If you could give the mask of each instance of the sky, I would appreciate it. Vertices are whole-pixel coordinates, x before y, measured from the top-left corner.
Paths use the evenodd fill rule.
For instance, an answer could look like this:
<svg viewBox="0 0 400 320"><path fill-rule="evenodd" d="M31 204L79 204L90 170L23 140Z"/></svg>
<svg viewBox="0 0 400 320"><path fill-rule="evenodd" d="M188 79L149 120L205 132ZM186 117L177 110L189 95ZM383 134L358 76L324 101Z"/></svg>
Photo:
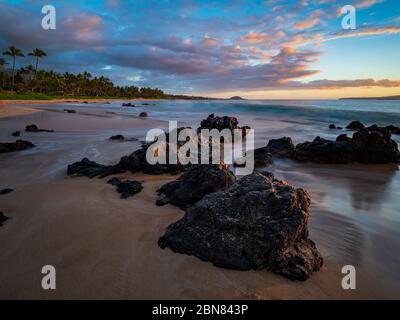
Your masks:
<svg viewBox="0 0 400 320"><path fill-rule="evenodd" d="M40 61L40 68L63 72L88 72L109 77L115 84L158 87L169 93L207 96L224 98L236 95L252 99L334 99L343 97L400 95L400 0L297 0L230 1L131 0L71 1L49 0L46 4L54 5L56 12L56 30L43 30L41 23L43 2L34 0L0 0L0 50L5 51L9 45L15 45L26 53L37 47L47 52L48 56ZM345 4L356 7L356 30L345 30L341 27L344 15L340 10ZM34 64L33 58L28 56L17 60L18 67Z"/></svg>

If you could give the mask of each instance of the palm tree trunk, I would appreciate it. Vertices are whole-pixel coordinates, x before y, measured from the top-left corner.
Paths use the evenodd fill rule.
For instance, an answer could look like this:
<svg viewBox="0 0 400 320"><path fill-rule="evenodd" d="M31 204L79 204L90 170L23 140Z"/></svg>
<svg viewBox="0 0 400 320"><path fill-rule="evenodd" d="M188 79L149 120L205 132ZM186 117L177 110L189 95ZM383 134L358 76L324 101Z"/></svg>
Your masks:
<svg viewBox="0 0 400 320"><path fill-rule="evenodd" d="M14 91L14 84L15 68L15 61L16 59L14 55L13 59L13 63L12 76L12 91Z"/></svg>
<svg viewBox="0 0 400 320"><path fill-rule="evenodd" d="M37 73L38 67L39 58L37 56L36 60L35 75L35 79L37 77Z"/></svg>

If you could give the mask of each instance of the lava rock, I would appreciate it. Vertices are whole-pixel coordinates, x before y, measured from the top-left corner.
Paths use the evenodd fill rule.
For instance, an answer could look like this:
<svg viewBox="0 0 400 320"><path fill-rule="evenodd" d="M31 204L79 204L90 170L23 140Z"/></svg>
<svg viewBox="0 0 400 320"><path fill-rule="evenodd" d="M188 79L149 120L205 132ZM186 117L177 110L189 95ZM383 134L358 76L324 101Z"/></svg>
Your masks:
<svg viewBox="0 0 400 320"><path fill-rule="evenodd" d="M125 140L125 137L123 135L119 134L117 135L112 136L108 139L113 140L117 140L121 141Z"/></svg>
<svg viewBox="0 0 400 320"><path fill-rule="evenodd" d="M117 187L117 192L121 194L121 199L126 199L142 191L143 187L142 183L137 181L132 181L128 180L122 181L115 177L108 181L108 183Z"/></svg>
<svg viewBox="0 0 400 320"><path fill-rule="evenodd" d="M67 175L72 176L85 176L91 178L98 177L103 178L107 176L124 172L126 170L123 170L117 166L108 166L97 163L86 158L83 158L80 162L76 162L68 166L67 171Z"/></svg>
<svg viewBox="0 0 400 320"><path fill-rule="evenodd" d="M359 121L352 121L346 128L346 129L353 130L360 130L365 128L365 125Z"/></svg>
<svg viewBox="0 0 400 320"><path fill-rule="evenodd" d="M135 107L135 105L131 103L123 103L122 106L125 107Z"/></svg>
<svg viewBox="0 0 400 320"><path fill-rule="evenodd" d="M330 124L329 127L329 129L336 129L337 128L335 124Z"/></svg>
<svg viewBox="0 0 400 320"><path fill-rule="evenodd" d="M202 128L203 129L207 129L209 130L216 129L220 131L226 129L233 130L237 129L238 130L242 130L242 135L246 137L247 131L251 128L248 126L240 127L239 124L238 119L235 117L224 116L222 117L216 116L212 114L207 117L207 119L201 121L200 127L198 128L198 132L200 132Z"/></svg>
<svg viewBox="0 0 400 320"><path fill-rule="evenodd" d="M35 132L33 133L42 132L54 132L54 130L40 129L34 124L30 125L27 125L25 129L26 132Z"/></svg>
<svg viewBox="0 0 400 320"><path fill-rule="evenodd" d="M16 131L11 134L13 137L20 137L21 133L20 131Z"/></svg>
<svg viewBox="0 0 400 320"><path fill-rule="evenodd" d="M0 195L4 195L10 193L14 191L15 190L7 188L5 189L0 190Z"/></svg>
<svg viewBox="0 0 400 320"><path fill-rule="evenodd" d="M336 139L336 142L351 142L352 140L352 138L348 137L347 134L343 134L339 135Z"/></svg>
<svg viewBox="0 0 400 320"><path fill-rule="evenodd" d="M308 210L310 203L310 198L307 192L302 189L297 189L282 181L274 180L271 173L256 173L244 177L231 186L228 190L216 192L208 195L187 210L183 218L168 227L166 232L159 240L159 246L164 249L168 247L174 252L196 256L202 260L211 262L217 266L236 270L267 269L293 280L306 280L312 272L318 271L323 264L323 260L313 241L309 239L307 226L309 215Z"/></svg>
<svg viewBox="0 0 400 320"><path fill-rule="evenodd" d="M32 142L21 140L17 140L16 142L10 143L0 143L0 153L6 153L20 151L32 148L35 145L31 143Z"/></svg>
<svg viewBox="0 0 400 320"><path fill-rule="evenodd" d="M76 110L68 109L64 109L64 112L72 114L76 113Z"/></svg>
<svg viewBox="0 0 400 320"><path fill-rule="evenodd" d="M4 215L4 213L0 211L0 226L3 226L3 223L9 219L8 217Z"/></svg>
<svg viewBox="0 0 400 320"><path fill-rule="evenodd" d="M398 163L400 160L400 154L397 143L391 139L391 134L389 130L382 128L382 130L376 131L371 131L364 129L354 133L352 138L348 138L343 135L339 136L336 141L327 140L317 137L314 141L302 143L296 146L295 152L293 158L300 161L305 161L327 163L349 163L356 162L368 164L375 164Z"/></svg>
<svg viewBox="0 0 400 320"><path fill-rule="evenodd" d="M141 112L139 115L139 117L144 118L144 117L148 117L148 113L146 112Z"/></svg>
<svg viewBox="0 0 400 320"><path fill-rule="evenodd" d="M177 180L163 185L158 191L159 197L156 204L160 206L170 203L185 210L200 200L206 195L220 190L224 190L234 183L236 179L234 175L227 166L221 165L195 165L185 173Z"/></svg>
<svg viewBox="0 0 400 320"><path fill-rule="evenodd" d="M275 155L287 157L291 157L295 151L295 147L291 138L289 137L282 137L284 138L270 140L267 146L268 151L273 155Z"/></svg>

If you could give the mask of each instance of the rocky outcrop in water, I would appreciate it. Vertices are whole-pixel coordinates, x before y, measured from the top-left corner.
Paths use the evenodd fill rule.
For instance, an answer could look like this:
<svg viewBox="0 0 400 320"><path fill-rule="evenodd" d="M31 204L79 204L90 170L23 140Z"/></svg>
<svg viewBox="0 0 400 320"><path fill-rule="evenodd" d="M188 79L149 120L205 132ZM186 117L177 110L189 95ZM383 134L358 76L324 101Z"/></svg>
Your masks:
<svg viewBox="0 0 400 320"><path fill-rule="evenodd" d="M124 103L123 102L122 107L135 107L135 105L131 103Z"/></svg>
<svg viewBox="0 0 400 320"><path fill-rule="evenodd" d="M348 138L342 135L338 137L336 141L331 141L317 137L314 141L302 143L296 146L294 155L294 159L301 161L305 161L325 163L347 163L356 162L368 164L374 164L397 163L400 161L400 155L397 143L391 139L391 134L389 130L385 129L381 131L371 131L364 129L353 134L353 138Z"/></svg>
<svg viewBox="0 0 400 320"><path fill-rule="evenodd" d="M163 185L158 191L159 197L156 204L160 206L170 203L183 209L186 209L200 200L206 195L220 190L224 190L234 183L236 179L234 175L227 166L219 165L195 165L185 173L177 180Z"/></svg>
<svg viewBox="0 0 400 320"><path fill-rule="evenodd" d="M13 137L20 137L21 133L20 131L16 131L11 134Z"/></svg>
<svg viewBox="0 0 400 320"><path fill-rule="evenodd" d="M141 112L139 115L140 118L144 118L148 117L148 113L146 112Z"/></svg>
<svg viewBox="0 0 400 320"><path fill-rule="evenodd" d="M314 243L309 239L307 225L309 215L308 210L310 203L310 198L306 191L295 188L282 181L274 180L272 174L266 173L257 173L242 178L225 191L216 192L208 195L187 210L183 218L168 227L166 233L159 240L159 244L162 249L167 247L178 253L193 255L205 261L210 261L216 266L238 270L267 269L294 280L306 280L312 272L318 271L322 267L323 260Z"/></svg>
<svg viewBox="0 0 400 320"><path fill-rule="evenodd" d="M353 130L360 130L365 128L365 125L359 121L352 121L346 128L346 129Z"/></svg>
<svg viewBox="0 0 400 320"><path fill-rule="evenodd" d="M17 140L16 142L10 143L0 143L0 153L7 153L12 152L21 151L32 148L35 146L31 142L22 140Z"/></svg>
<svg viewBox="0 0 400 320"><path fill-rule="evenodd" d="M47 132L51 133L55 131L54 130L40 129L34 124L30 125L27 125L25 129L26 132L31 132L35 133L42 132Z"/></svg>
<svg viewBox="0 0 400 320"><path fill-rule="evenodd" d="M128 180L122 181L118 178L114 177L108 181L108 183L114 186L116 186L117 190L117 192L121 194L121 199L126 199L142 191L143 190L143 186L141 182Z"/></svg>

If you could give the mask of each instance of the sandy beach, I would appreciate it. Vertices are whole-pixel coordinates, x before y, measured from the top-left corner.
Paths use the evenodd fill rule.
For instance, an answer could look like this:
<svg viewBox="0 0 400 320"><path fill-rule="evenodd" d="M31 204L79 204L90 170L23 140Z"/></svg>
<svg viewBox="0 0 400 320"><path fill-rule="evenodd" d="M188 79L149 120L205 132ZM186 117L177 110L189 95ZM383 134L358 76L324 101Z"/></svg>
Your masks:
<svg viewBox="0 0 400 320"><path fill-rule="evenodd" d="M353 183L354 199L368 191L370 181L347 180L346 166L328 169L315 166L297 167L289 162L276 162L271 170L278 176L299 187L312 186L312 198L310 232L325 260L323 268L305 282L294 282L266 271L233 271L215 267L196 258L160 249L157 242L167 226L181 218L185 212L173 206L155 207L156 188L178 177L167 175L156 176L125 173L117 176L144 182L144 190L130 199L122 200L113 187L106 183L107 179L69 178L66 174L66 166L85 157L103 163L115 163L122 156L130 153L139 147L140 142L111 142L107 139L113 134L121 133L142 140L148 128L166 127L165 120L141 119L131 115L124 116L95 109L91 113L76 106L77 114L67 114L46 104L33 107L8 105L0 107L0 136L2 142L15 140L9 134L16 130L23 130L25 125L35 123L42 128L55 129L54 133L23 133L21 139L32 141L37 147L27 151L0 155L0 188L14 188L14 192L0 196L0 209L10 218L0 229L0 299L360 299L396 298L398 286L390 287L371 267L376 260L368 258L370 248L363 248L364 238L355 223L324 206L329 201L337 201L341 191L330 200L326 190L337 184L338 190L345 184ZM341 267L347 261L358 264L357 290L344 291L341 287ZM49 292L41 289L41 267L49 264L55 266L57 271L57 290ZM394 173L391 168L378 168L370 170L374 183ZM309 180L316 172L328 178L317 183ZM359 199L361 205L368 205L368 197Z"/></svg>

